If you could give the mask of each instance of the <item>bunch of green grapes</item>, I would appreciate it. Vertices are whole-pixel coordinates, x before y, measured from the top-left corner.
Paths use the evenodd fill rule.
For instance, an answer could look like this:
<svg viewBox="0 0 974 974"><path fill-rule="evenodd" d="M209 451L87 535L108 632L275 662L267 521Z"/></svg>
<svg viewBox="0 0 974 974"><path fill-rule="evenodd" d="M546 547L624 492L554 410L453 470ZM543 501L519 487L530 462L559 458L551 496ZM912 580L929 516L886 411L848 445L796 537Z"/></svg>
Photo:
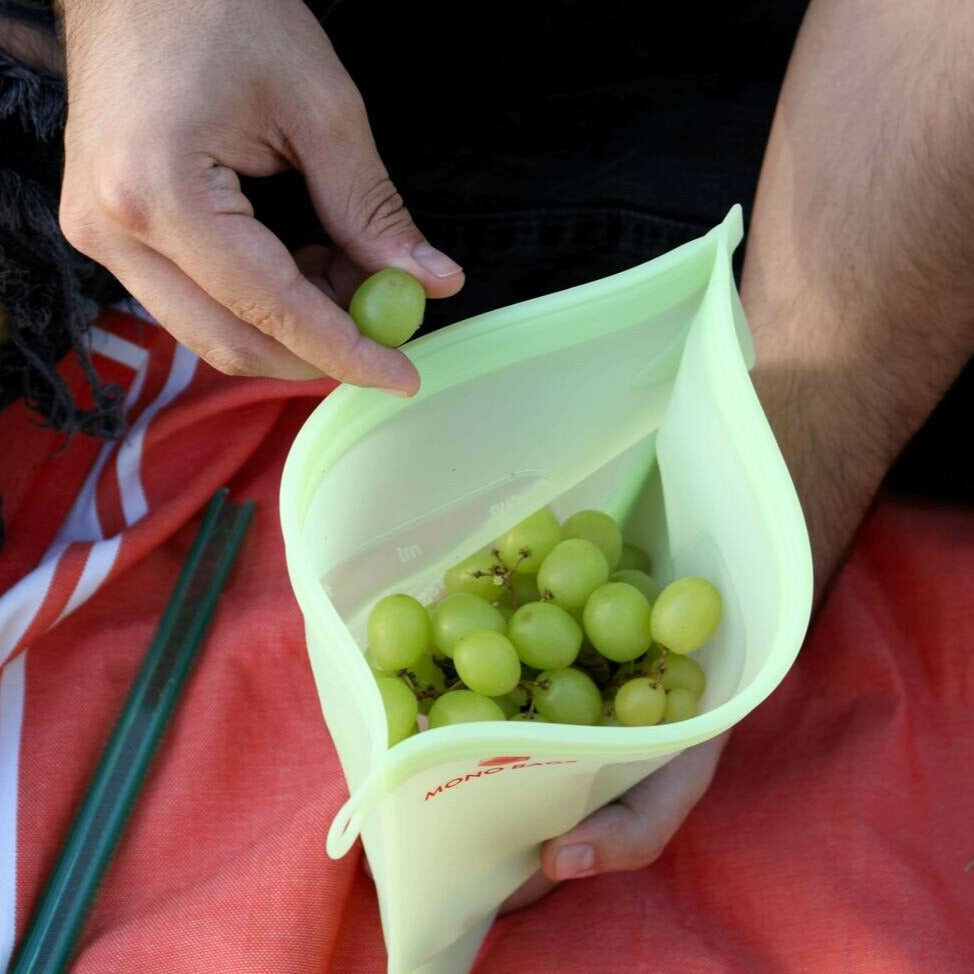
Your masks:
<svg viewBox="0 0 974 974"><path fill-rule="evenodd" d="M444 575L444 594L428 606L406 593L389 594L376 602L367 617L367 658L375 674L387 718L390 746L422 729L480 720L512 720L594 725L646 726L695 717L706 682L705 671L692 654L714 635L722 615L722 596L709 579L693 576L680 577L658 589L646 551L624 539L619 524L604 511L580 510L560 523L550 508L541 508L496 539L493 544L450 567Z"/></svg>

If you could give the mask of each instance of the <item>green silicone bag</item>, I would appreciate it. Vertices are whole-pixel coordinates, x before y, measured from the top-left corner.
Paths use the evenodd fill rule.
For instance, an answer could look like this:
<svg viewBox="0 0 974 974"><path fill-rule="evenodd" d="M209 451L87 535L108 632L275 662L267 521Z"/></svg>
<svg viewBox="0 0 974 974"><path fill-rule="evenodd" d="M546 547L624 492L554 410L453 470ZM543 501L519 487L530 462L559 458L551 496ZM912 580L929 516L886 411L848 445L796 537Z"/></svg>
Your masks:
<svg viewBox="0 0 974 974"><path fill-rule="evenodd" d="M792 482L751 383L752 348L730 261L743 232L740 208L735 206L721 224L697 240L622 273L462 321L404 347L422 375L421 391L408 401L353 386L341 386L318 406L295 438L282 475L280 509L289 576L304 618L308 652L322 707L346 780L350 798L332 823L326 845L332 857L342 856L360 835L374 875L390 974L459 974L469 971L501 901L536 869L541 842L563 832L686 749L735 725L772 692L789 670L804 637L811 610L812 574L808 534ZM699 715L685 722L640 728L494 722L425 730L388 749L385 717L372 673L364 658L366 614L379 596L407 591L427 603L439 595L444 571L544 504L562 518L583 507L604 509L622 522L625 537L649 551L658 584L685 573L709 577L724 594L724 615L715 637L696 654L709 676Z"/></svg>

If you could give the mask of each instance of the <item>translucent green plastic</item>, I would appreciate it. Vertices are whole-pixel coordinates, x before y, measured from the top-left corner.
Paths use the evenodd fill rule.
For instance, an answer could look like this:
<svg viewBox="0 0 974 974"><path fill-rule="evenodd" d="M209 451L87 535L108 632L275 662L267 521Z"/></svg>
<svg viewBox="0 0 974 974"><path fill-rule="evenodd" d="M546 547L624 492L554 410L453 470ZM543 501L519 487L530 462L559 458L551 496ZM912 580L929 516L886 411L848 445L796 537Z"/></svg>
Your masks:
<svg viewBox="0 0 974 974"><path fill-rule="evenodd" d="M460 322L404 346L423 378L418 396L404 401L374 390L342 386L317 407L295 439L282 476L281 514L289 575L306 623L308 651L327 726L334 740L351 795L326 837L328 852L338 858L361 836L375 878L390 974L468 972L499 904L537 868L540 842L569 828L683 751L732 727L771 693L791 667L805 634L811 609L812 571L807 530L791 479L751 383L752 348L730 261L743 232L740 209L736 207L705 236L628 271ZM544 504L562 518L581 508L601 508L621 520L626 538L649 551L658 583L689 573L711 578L724 595L724 615L716 636L696 655L709 676L700 715L688 721L644 728L594 727L506 722L458 725L419 733L388 750L384 712L363 652L366 614L379 596L405 591L428 603L440 594L444 571Z"/></svg>

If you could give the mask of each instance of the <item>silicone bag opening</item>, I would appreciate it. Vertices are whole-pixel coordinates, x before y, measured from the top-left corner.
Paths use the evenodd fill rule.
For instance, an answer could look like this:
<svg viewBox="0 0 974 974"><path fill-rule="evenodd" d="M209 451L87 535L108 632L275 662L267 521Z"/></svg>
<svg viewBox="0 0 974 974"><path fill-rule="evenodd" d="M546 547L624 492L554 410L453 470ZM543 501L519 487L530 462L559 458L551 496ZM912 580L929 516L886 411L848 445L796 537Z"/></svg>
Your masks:
<svg viewBox="0 0 974 974"><path fill-rule="evenodd" d="M742 232L740 208L735 206L719 226L697 240L621 274L469 319L406 346L424 382L416 398L402 401L373 390L342 386L317 407L293 442L281 483L281 514L289 575L305 620L310 664L351 797L328 833L329 854L342 855L360 834L374 875L391 974L468 971L499 903L537 868L539 843L564 831L687 748L731 728L768 695L786 674L803 640L811 609L812 575L807 532L794 488L747 374L754 358L730 265ZM722 591L726 611L716 636L696 655L709 675L701 713L692 720L642 729L511 723L469 724L420 733L388 750L384 713L363 652L366 614L382 594L404 590L427 602L438 596L445 569L545 503L561 517L584 507L602 508L621 520L626 537L649 550L658 583L689 572L709 577Z"/></svg>

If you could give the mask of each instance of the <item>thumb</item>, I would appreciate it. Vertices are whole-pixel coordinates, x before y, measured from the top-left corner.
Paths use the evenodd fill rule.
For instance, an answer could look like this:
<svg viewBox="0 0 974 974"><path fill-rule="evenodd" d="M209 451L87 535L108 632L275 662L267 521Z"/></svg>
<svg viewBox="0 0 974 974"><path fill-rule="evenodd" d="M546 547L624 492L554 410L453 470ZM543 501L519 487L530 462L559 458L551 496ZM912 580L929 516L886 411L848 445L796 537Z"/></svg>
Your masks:
<svg viewBox="0 0 974 974"><path fill-rule="evenodd" d="M594 812L569 832L546 842L541 849L541 867L547 877L555 882L612 871L640 869L655 861L710 785L729 734L725 733L689 748L633 787L619 799Z"/></svg>
<svg viewBox="0 0 974 974"><path fill-rule="evenodd" d="M367 274L391 265L406 271L420 281L429 297L447 297L457 292L465 282L462 268L451 258L430 244L413 220L378 153L359 91L346 75L346 83L331 88L327 105L305 119L296 136L289 137L317 214L334 245Z"/></svg>

